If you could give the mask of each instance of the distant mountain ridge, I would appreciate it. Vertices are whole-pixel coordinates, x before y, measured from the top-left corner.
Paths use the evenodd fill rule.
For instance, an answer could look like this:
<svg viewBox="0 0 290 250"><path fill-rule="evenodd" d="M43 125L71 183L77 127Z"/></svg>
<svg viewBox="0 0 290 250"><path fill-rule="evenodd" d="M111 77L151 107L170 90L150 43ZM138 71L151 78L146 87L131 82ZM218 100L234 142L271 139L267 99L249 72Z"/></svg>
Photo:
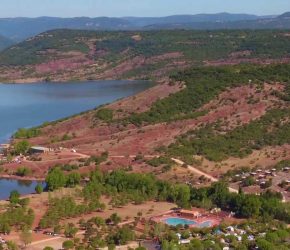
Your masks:
<svg viewBox="0 0 290 250"><path fill-rule="evenodd" d="M287 18L290 18L290 12L286 12L281 15L277 17L279 18L282 19L285 18L283 19Z"/></svg>
<svg viewBox="0 0 290 250"><path fill-rule="evenodd" d="M153 29L161 27L168 28L188 28L201 29L204 27L214 28L215 23L223 23L256 22L267 19L276 19L276 17L270 16L260 16L245 14L218 13L216 14L179 15L163 17L124 17L120 18L104 17L89 18L87 17L65 18L51 17L25 18L0 18L0 35L8 38L16 42L18 42L43 32L55 29L65 29L110 30L120 30ZM212 25L205 25L206 22Z"/></svg>
<svg viewBox="0 0 290 250"><path fill-rule="evenodd" d="M256 20L264 17L255 16L257 15L241 14L219 13L215 14L207 14L185 15L176 15L164 17L158 17L154 18L146 17L145 18L139 17L127 17L121 18L132 22L137 26L142 27L149 25L156 24L171 24L176 23L203 22L215 22L219 21L224 22L228 22L242 20Z"/></svg>
<svg viewBox="0 0 290 250"><path fill-rule="evenodd" d="M77 29L100 30L111 30L126 29L130 27L128 21L117 18L100 17L96 18L79 17L75 18L68 18L46 17L40 17L38 18L8 18L0 19L0 34L13 40L17 42L36 35L43 32L54 29Z"/></svg>

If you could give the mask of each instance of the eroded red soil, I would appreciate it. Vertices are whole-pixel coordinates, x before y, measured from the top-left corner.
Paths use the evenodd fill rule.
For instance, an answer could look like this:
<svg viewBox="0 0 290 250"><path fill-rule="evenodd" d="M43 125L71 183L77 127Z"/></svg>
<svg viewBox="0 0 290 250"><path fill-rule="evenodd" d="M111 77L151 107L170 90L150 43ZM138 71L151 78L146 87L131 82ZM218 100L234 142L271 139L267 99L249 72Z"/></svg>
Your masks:
<svg viewBox="0 0 290 250"><path fill-rule="evenodd" d="M176 137L189 131L196 129L205 124L210 124L220 121L224 130L228 131L259 118L265 114L268 109L277 107L281 107L285 104L276 97L271 94L273 90L282 91L284 86L280 84L269 84L265 83L263 87L258 89L254 86L242 86L227 90L209 103L203 106L200 110L207 110L206 114L195 119L181 120L173 122L156 124L143 126L140 128L133 125L112 124L108 125L100 121L95 121L94 116L94 111L70 119L59 123L53 126L49 126L43 129L43 133L40 137L31 139L31 143L35 145L45 145L53 148L64 147L69 149L74 148L80 153L86 155L99 155L101 152L108 151L110 156L110 163L101 167L107 169L112 169L122 166L124 167L133 164L129 156L136 155L141 152L144 155L152 155L156 154L155 149L161 146L168 145L175 141ZM107 106L115 111L115 117L122 117L134 112L139 112L147 110L153 102L159 98L163 98L183 88L182 85L176 85L160 84L151 89L139 94L135 97L126 98ZM57 155L53 159L36 162L28 163L34 170L40 176L47 171L49 167L59 163L74 162L80 157L68 154L68 156L62 155ZM73 135L71 140L52 143L52 139L58 138L62 138L64 134ZM117 156L124 156L124 159L112 159ZM16 169L17 166L10 165L9 169ZM89 169L83 168L84 172Z"/></svg>

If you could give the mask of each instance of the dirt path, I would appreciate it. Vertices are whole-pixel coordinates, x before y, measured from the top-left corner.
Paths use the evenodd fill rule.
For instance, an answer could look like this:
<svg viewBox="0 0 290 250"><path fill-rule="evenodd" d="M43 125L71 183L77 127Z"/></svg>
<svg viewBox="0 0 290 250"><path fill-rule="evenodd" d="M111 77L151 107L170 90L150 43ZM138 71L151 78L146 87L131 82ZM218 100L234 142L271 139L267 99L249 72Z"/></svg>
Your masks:
<svg viewBox="0 0 290 250"><path fill-rule="evenodd" d="M210 180L212 182L217 182L220 180L216 178L194 167L186 164L188 169L195 174L200 176L204 176ZM127 158L127 157L131 158L135 158L137 156L135 155L131 155L127 156L121 155L117 155L113 156L110 156L110 158ZM179 165L183 165L186 163L180 160L175 158L172 158L170 159ZM230 187L229 186L229 191L233 193L237 193L239 192L238 189L237 189ZM144 158L151 158L160 157L159 155L145 155Z"/></svg>
<svg viewBox="0 0 290 250"><path fill-rule="evenodd" d="M49 242L54 241L59 239L63 239L65 237L57 236L59 237L55 237L42 240L32 242L32 243L28 245L30 246L34 246L40 244Z"/></svg>
<svg viewBox="0 0 290 250"><path fill-rule="evenodd" d="M216 178L196 168L192 166L186 164L188 169L195 174L202 176L204 176L213 182L217 182L220 181ZM184 165L186 163L178 159L172 158L170 159L172 160L176 163L180 165ZM238 193L238 190L231 187L229 187L229 191L234 193Z"/></svg>
<svg viewBox="0 0 290 250"><path fill-rule="evenodd" d="M198 175L202 175L209 179L213 182L218 182L218 179L200 170L189 165L187 165L187 168L192 172ZM178 159L172 158L170 159L172 160L176 163L180 165L183 165L186 164L182 161Z"/></svg>
<svg viewBox="0 0 290 250"><path fill-rule="evenodd" d="M138 156L136 155L131 155L127 156L121 155L116 155L114 156L108 156L111 158L135 158ZM160 157L160 155L141 155L145 158L156 158Z"/></svg>

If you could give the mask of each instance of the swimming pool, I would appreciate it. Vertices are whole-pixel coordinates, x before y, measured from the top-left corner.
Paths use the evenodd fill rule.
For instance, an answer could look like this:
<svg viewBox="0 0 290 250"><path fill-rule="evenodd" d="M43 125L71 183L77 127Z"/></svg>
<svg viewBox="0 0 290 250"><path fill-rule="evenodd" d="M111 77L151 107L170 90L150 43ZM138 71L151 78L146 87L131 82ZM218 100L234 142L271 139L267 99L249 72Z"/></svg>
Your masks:
<svg viewBox="0 0 290 250"><path fill-rule="evenodd" d="M201 228L210 227L212 226L212 221L205 221L201 223L196 222L196 221L183 218L171 217L168 218L163 221L170 226L185 225L192 226Z"/></svg>
<svg viewBox="0 0 290 250"><path fill-rule="evenodd" d="M184 225L194 225L199 224L195 221L182 218L171 217L166 219L165 218L165 223L171 226Z"/></svg>

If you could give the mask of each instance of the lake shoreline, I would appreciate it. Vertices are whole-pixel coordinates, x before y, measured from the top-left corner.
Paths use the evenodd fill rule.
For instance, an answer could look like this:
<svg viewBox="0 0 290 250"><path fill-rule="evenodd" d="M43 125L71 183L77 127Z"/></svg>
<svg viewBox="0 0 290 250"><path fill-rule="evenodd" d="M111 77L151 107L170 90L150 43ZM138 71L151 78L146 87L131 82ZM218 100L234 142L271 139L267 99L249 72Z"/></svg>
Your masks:
<svg viewBox="0 0 290 250"><path fill-rule="evenodd" d="M28 128L40 126L45 122L50 121L57 121L92 110L104 104L113 103L117 100L133 96L154 86L156 83L151 81L143 80L138 81L132 80L118 80L104 81L100 80L96 81L91 81L81 82L83 81L68 82L47 82L43 81L38 83L28 82L24 84L0 83L1 88L5 90L7 89L11 89L9 93L3 97L2 112L0 104L0 114L4 112L5 113L1 115L5 121L9 121L12 115L22 121L21 123L14 125L12 123L4 125L4 129L3 131L0 125L0 130L3 134L0 133L0 143L6 143L12 139L11 136L20 128ZM19 92L23 91L27 87L30 91L24 91L28 95L36 95L36 98L40 99L40 105L44 97L46 102L44 102L45 107L49 108L49 115L44 116L44 115L41 111L37 110L37 103L32 101L29 104L29 100L33 100L34 96L26 98L28 99L24 101ZM57 107L53 108L52 105L57 105L50 97L53 93L48 91L54 88L56 88L60 99L71 101L71 105L67 104L66 110L62 111ZM27 113L24 115L21 110L22 104L27 102L30 106L28 107L33 109L32 114L39 113L41 117L34 115L31 121L26 121L30 114L26 109L22 111ZM64 90L67 89L72 91L71 96L77 95L81 91L83 91L84 95L79 97L82 108L77 104L73 98L69 99L69 94ZM10 104L10 99L6 96L11 94L15 100L22 100L21 106L15 106L12 111ZM11 109L10 114L7 110L7 107ZM58 105L62 105L62 100L60 100ZM123 83L125 88L121 90ZM88 92L84 93L85 89ZM1 94L4 95L5 91ZM92 95L93 92L95 96ZM73 112L69 110L74 110Z"/></svg>
<svg viewBox="0 0 290 250"><path fill-rule="evenodd" d="M41 84L50 83L55 84L62 83L60 84L67 83L72 83L81 84L84 82L89 82L108 81L118 81L135 82L133 81L142 82L153 82L153 80L135 79L118 79L110 78L90 80L83 79L77 80L68 80L70 79L64 80L60 80L62 79L57 80L53 80L47 81L43 79L40 79L35 78L31 79L19 79L12 81L8 81L0 82L0 84L9 85L18 85L33 84L38 83L36 84Z"/></svg>
<svg viewBox="0 0 290 250"><path fill-rule="evenodd" d="M4 174L0 174L0 179L14 180L23 181L31 181L44 182L45 180L45 178L40 178L29 176L23 177L14 175Z"/></svg>
<svg viewBox="0 0 290 250"><path fill-rule="evenodd" d="M12 180L19 181L29 181L44 182L45 178L36 177L30 176L21 177L16 175L6 174L2 173L4 174L0 174L0 179ZM35 84L39 83L39 85L45 84L58 85L58 84L71 83L81 86L83 84L85 84L81 81L70 82L68 81L61 82L49 81L51 82L44 81L40 82L37 81L33 82L24 82L23 84L13 83L0 83L0 85L6 85L4 86L15 85L24 85ZM157 82L154 82L146 80L111 80L109 81L118 82L127 82L132 83L136 82L136 86L139 82L148 83L148 87L143 89L141 92L137 92L132 95L121 97L121 99L130 97L134 96L155 86ZM13 132L9 138L6 142L0 142L3 143L9 143L13 142L13 136L12 138ZM86 81L85 83L103 82L103 80L95 80L97 81L91 80L93 81ZM120 99L115 99L117 100L110 101L108 104L112 104ZM68 116L68 117L80 114L81 113L77 112L72 115ZM81 112L87 112L93 109L89 109ZM59 119L63 119L67 117L66 115L64 118Z"/></svg>

